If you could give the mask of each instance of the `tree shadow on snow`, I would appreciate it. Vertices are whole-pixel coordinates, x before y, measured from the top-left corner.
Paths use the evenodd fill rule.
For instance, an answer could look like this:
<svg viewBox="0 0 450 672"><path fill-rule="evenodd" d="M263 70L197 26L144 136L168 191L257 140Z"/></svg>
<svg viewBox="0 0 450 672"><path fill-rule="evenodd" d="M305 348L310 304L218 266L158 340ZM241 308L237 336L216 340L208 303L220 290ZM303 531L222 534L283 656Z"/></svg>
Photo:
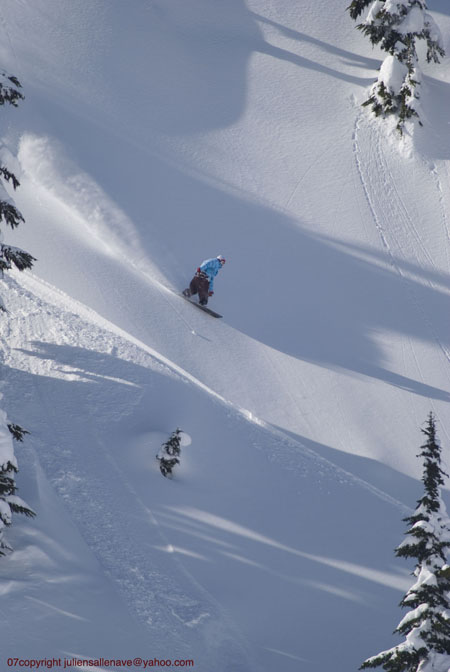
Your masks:
<svg viewBox="0 0 450 672"><path fill-rule="evenodd" d="M260 53L361 86L367 86L373 79L354 76L346 71L346 66L340 70L269 43L264 38L258 22L271 22L249 10L243 0L227 0L226 4L206 0L195 0L187 5L176 0L157 0L147 7L128 8L122 22L116 26L116 34L111 37L113 45L121 45L127 39L127 44L111 53L110 57L117 59L116 70L129 80L133 68L124 69L124 55L129 49L129 33L133 31L132 61L146 64L145 80L137 82L133 88L137 92L143 85L145 91L151 91L151 97L145 107L149 127L168 133L183 134L228 126L242 115L246 106L248 64L253 54ZM370 68L379 66L375 59L366 59L296 32L292 31L300 42L313 44L324 50L348 60L343 63ZM136 34L135 25L143 24L142 32ZM299 87L302 80L299 73ZM164 62L164 70L159 66Z"/></svg>
<svg viewBox="0 0 450 672"><path fill-rule="evenodd" d="M274 28L283 35L294 40L316 46L320 49L340 58L343 64L362 68L375 70L379 68L380 64L380 60L367 57L347 50L296 30L254 12L249 12L256 20L256 21ZM359 83L356 78L349 78L343 73L339 73L335 72L334 75L347 81L352 81L365 85L365 82L372 80L360 79Z"/></svg>
<svg viewBox="0 0 450 672"><path fill-rule="evenodd" d="M129 210L135 222L143 219L134 205L145 190L151 209L150 221L139 226L140 244L152 260L157 260L160 270L175 291L180 291L189 281L195 268L202 259L221 252L229 259L216 281L216 294L211 305L221 313L228 324L256 340L296 358L373 377L423 396L444 400L450 400L449 392L391 370L384 364L382 351L376 340L378 333L383 331L433 344L437 337L445 347L450 346L450 336L447 326L449 276L400 259L391 260L383 251L312 232L285 213L186 166L170 164L157 157L135 150L138 164L147 162L147 171L137 171L128 192ZM155 256L155 241L170 241L170 248ZM151 305L142 308L151 316ZM124 329L131 322L124 316ZM158 319L171 319L169 314Z"/></svg>
<svg viewBox="0 0 450 672"><path fill-rule="evenodd" d="M448 278L396 260L397 270L373 250L360 248L312 233L303 223L258 201L186 163L177 155L176 163L144 143L130 142L128 131L122 135L107 122L102 128L91 119L66 108L62 116L50 110L51 103L40 100L43 119L47 113L69 147L91 168L97 180L134 222L141 253L156 263L176 293L185 287L201 260L221 252L229 261L217 280L214 305L232 327L273 348L299 359L372 377L426 397L449 400L448 392L389 370L375 337L381 331L432 343L438 337L444 347L450 344L446 318L449 309L447 294L430 284L448 287ZM249 42L256 49L320 70L321 65L303 63L302 58L266 44L256 24L256 18L241 0L232 0L232 8L205 0L195 0L204 11L201 25L193 22L190 5L172 1L142 6L138 3L124 10L126 25L112 26L111 42L114 46L118 77L132 71L130 62L118 63L124 52L119 48L142 12L146 13L142 33L135 35L132 58L149 66L148 85L159 102L154 109L165 112L160 119L153 116L151 97L133 106L139 116L136 127L182 132L226 126L242 112L245 95L245 64L251 52ZM138 296L136 276L130 277L128 283L117 281L116 293L121 300L120 326L144 340L154 317L145 279ZM91 298L102 293L94 267L84 268L86 294L81 294L78 281L79 269L63 267L61 287L118 325L118 311L108 304L110 296L97 303ZM327 147L319 147L321 160L308 166L323 172L323 196L327 199L327 180L336 179L327 169ZM173 77L159 71L158 59L164 59L176 45L164 42L168 33L177 46ZM289 30L288 35L302 41L308 41L343 58L354 58L348 52ZM222 57L221 42L236 39L233 63L216 63ZM66 260L45 259L47 242L37 233L36 257L66 266ZM201 60L186 52L195 35L206 44ZM158 322L167 321L166 333L174 329L172 313L160 311ZM161 36L155 43L147 41L146 20ZM141 302L140 316L147 316L134 331L137 301ZM214 91L228 92L234 91L228 105ZM117 169L131 155L127 173L118 175ZM224 22L218 34L217 11L223 12ZM357 64L372 66L371 62L355 56ZM301 176L294 191L301 195ZM163 351L175 360L179 352ZM222 86L224 76L234 86ZM194 107L186 110L186 96ZM400 276L405 270L415 278ZM111 279L117 277L112 266ZM208 32L213 23L215 32Z"/></svg>
<svg viewBox="0 0 450 672"><path fill-rule="evenodd" d="M186 3L175 0L155 0L151 3L127 3L122 8L119 4L107 9L108 30L102 32L102 49L94 50L96 71L114 73L114 78L92 79L91 86L96 87L101 83L102 94L99 100L93 95L94 106L90 108L90 96L83 101L80 116L98 114L95 103L100 107L99 124L103 127L113 116L120 127L125 119L130 133L139 130L138 144L145 140L146 128L149 136L161 133L178 136L228 127L241 117L245 110L247 101L249 61L256 52L299 66L298 87L302 86L302 69L308 69L363 87L369 85L373 79L354 76L347 66L372 68L376 62L295 31L289 31L300 45L312 45L341 58L342 68L272 45L264 39L259 22L275 24L249 10L243 0L230 0L220 3L210 0L196 0ZM39 64L42 72L51 67L39 45L34 50L23 51L22 58ZM83 96L84 80L79 81L80 92L67 85L65 105L75 110ZM40 96L49 99L49 92L28 84L36 110ZM49 107L49 118L56 118L55 109L64 99L56 98Z"/></svg>
<svg viewBox="0 0 450 672"><path fill-rule="evenodd" d="M446 323L449 306L448 294L449 278L444 274L422 269L396 258L394 267L382 252L312 233L281 213L203 184L191 185L201 203L202 220L208 222L203 230L202 222L198 220L194 240L183 239L184 254L178 249L179 258L198 255L198 247L206 256L207 248L202 239L219 241L217 248L226 254L225 243L230 251L229 261L217 280L214 307L224 314L227 323L256 340L296 358L373 377L423 396L450 401L449 392L390 370L384 365L382 351L377 342L377 334L384 331L425 342L434 342L437 334L444 348L450 344ZM167 220L178 221L177 204L173 201L168 205ZM194 212L184 200L184 213ZM174 276L174 285L184 282Z"/></svg>
<svg viewBox="0 0 450 672"><path fill-rule="evenodd" d="M216 280L216 292L211 307L218 310L232 327L275 349L302 360L375 378L426 397L450 400L448 392L390 370L385 364L376 335L386 332L424 342L435 342L436 338L447 348L450 344L450 336L446 321L450 302L445 290L449 285L449 277L395 258L393 266L386 254L374 249L313 233L298 220L190 167L171 163L145 149L135 147L132 178L117 191L112 185L105 185L134 222L141 255L156 263L170 288L178 293L187 285L201 260L221 252L228 258L227 264ZM47 258L47 242L36 233L35 255L48 264L65 266L59 271L61 288L146 343L155 318L154 294L149 293L148 277L126 276L126 265L111 263L110 278L116 282L114 302L103 296L94 264L87 264L80 283L77 269L68 268L64 259ZM106 165L114 165L117 157L130 149L125 141L106 142L108 131L101 145L112 147ZM173 314L161 305L158 321L161 332L174 333ZM180 365L179 350L170 350L166 337L163 342L151 341L154 347ZM109 181L103 153L99 167L104 181ZM53 283L51 272L47 278L43 263L42 276ZM126 248L122 261L133 263L133 259L126 259ZM138 321L136 317L136 303L140 304ZM327 179L324 175L324 199Z"/></svg>
<svg viewBox="0 0 450 672"><path fill-rule="evenodd" d="M273 348L300 359L373 377L426 397L450 400L448 392L390 370L384 363L382 352L376 341L377 334L384 331L425 342L435 342L436 336L446 348L450 343L450 336L447 326L449 276L399 259L390 260L382 251L314 233L287 214L179 161L176 165L144 147L133 147L133 168L126 183L116 188L114 175L110 176L104 166L117 164L118 157L130 151L127 141L117 137L112 143L108 130L98 131L105 136L99 143L109 152L101 155L98 169L105 187L136 225L135 229L142 255L157 264L168 285L177 293L187 285L201 260L221 252L228 258L227 264L216 280L216 293L211 307L217 309L232 327ZM135 275L131 281L117 280L117 291L121 296L121 315L113 306L94 303L96 276L94 268L88 295L78 294L78 284L66 270L61 275L62 288L145 342L154 316L146 278L137 286ZM327 172L326 154L313 168L323 172L324 200L328 195L326 184L334 176ZM136 301L141 303L140 312L144 331L134 331ZM166 310L157 317L161 325L167 320L167 330L173 330L171 313ZM167 338L159 350L182 366L177 353L167 350ZM36 257L45 259L46 247L37 237ZM331 199L327 216L331 222L336 205ZM92 155L93 168L99 159ZM363 216L372 217L368 210Z"/></svg>

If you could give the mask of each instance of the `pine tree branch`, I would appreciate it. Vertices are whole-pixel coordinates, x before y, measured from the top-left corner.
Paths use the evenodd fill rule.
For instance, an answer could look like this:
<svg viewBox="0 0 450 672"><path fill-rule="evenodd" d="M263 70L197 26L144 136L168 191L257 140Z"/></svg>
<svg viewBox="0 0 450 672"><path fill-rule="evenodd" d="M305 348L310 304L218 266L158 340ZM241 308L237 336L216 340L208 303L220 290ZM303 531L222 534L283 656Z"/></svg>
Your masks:
<svg viewBox="0 0 450 672"><path fill-rule="evenodd" d="M29 431L16 424L10 422L7 426L14 439L19 442L23 442L24 436L31 433Z"/></svg>
<svg viewBox="0 0 450 672"><path fill-rule="evenodd" d="M14 266L20 271L32 268L34 263L36 260L31 254L19 248L2 244L0 244L0 270L10 270Z"/></svg>
<svg viewBox="0 0 450 672"><path fill-rule="evenodd" d="M22 88L19 81L16 77L7 75L4 71L0 73L0 105L7 103L15 107L18 107L18 101L24 99L24 95L18 90Z"/></svg>
<svg viewBox="0 0 450 672"><path fill-rule="evenodd" d="M20 186L20 183L16 176L4 166L0 166L0 176L1 176L8 182L12 182L12 185L13 187L15 191L18 186Z"/></svg>
<svg viewBox="0 0 450 672"><path fill-rule="evenodd" d="M20 212L11 202L5 201L0 201L0 221L4 221L6 225L10 226L13 229L17 227L20 223L25 221L24 217Z"/></svg>

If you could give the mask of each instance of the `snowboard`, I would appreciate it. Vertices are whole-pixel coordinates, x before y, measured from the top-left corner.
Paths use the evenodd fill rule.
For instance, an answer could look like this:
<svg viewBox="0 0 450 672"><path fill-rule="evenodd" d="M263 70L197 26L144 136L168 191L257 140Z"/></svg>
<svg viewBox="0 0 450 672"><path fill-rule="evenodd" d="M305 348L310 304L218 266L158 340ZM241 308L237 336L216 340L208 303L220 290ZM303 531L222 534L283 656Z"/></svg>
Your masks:
<svg viewBox="0 0 450 672"><path fill-rule="evenodd" d="M197 302L193 301L188 297L187 297L183 294L180 295L187 301L193 305L207 313L212 316L216 318L222 318L223 316L217 313L206 306L201 305Z"/></svg>

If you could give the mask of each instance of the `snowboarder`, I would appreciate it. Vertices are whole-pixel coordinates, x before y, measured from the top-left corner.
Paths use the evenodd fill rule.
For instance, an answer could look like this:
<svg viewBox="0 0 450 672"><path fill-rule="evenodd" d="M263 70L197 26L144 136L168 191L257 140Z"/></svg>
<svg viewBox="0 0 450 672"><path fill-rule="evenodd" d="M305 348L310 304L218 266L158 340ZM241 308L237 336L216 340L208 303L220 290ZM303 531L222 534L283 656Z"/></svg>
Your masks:
<svg viewBox="0 0 450 672"><path fill-rule="evenodd" d="M226 261L222 255L218 255L217 257L205 260L197 269L196 273L192 279L189 287L183 291L183 295L188 298L198 293L199 297L199 305L206 306L209 297L213 295L214 279L220 269L222 268Z"/></svg>

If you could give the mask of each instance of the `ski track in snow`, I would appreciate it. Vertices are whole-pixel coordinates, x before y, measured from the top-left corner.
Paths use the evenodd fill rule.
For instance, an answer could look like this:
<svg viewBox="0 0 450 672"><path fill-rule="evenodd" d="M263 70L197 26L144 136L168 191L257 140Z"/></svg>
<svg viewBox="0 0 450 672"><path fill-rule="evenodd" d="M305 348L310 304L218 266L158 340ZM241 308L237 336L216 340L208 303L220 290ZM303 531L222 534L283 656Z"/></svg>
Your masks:
<svg viewBox="0 0 450 672"><path fill-rule="evenodd" d="M427 265L436 270L436 266L417 229L397 186L383 149L383 138L373 122L367 120L364 112L360 112L355 121L353 140L354 157L362 187L376 227L390 263L404 282L408 294L422 320L426 325L433 339L446 359L446 371L450 383L450 353L439 338L431 318L408 279L396 260L405 258L399 240L407 240L413 238L422 253L422 259L416 253L415 258L418 267L425 270ZM378 192L379 174L384 176L383 193ZM426 284L433 289L437 289L436 283L427 279ZM444 212L444 225L447 226L446 218ZM389 227L385 226L385 222L389 222ZM442 197L439 198L442 207Z"/></svg>
<svg viewBox="0 0 450 672"><path fill-rule="evenodd" d="M443 186L443 181L441 180L437 166L434 164L431 169L430 173L434 181L438 193L442 225L446 233L447 244L446 247L447 270L450 274L450 227L447 215L447 210L445 202L445 196ZM443 163L443 168L445 171L445 178L444 182L448 185L450 182L450 178L447 163Z"/></svg>

